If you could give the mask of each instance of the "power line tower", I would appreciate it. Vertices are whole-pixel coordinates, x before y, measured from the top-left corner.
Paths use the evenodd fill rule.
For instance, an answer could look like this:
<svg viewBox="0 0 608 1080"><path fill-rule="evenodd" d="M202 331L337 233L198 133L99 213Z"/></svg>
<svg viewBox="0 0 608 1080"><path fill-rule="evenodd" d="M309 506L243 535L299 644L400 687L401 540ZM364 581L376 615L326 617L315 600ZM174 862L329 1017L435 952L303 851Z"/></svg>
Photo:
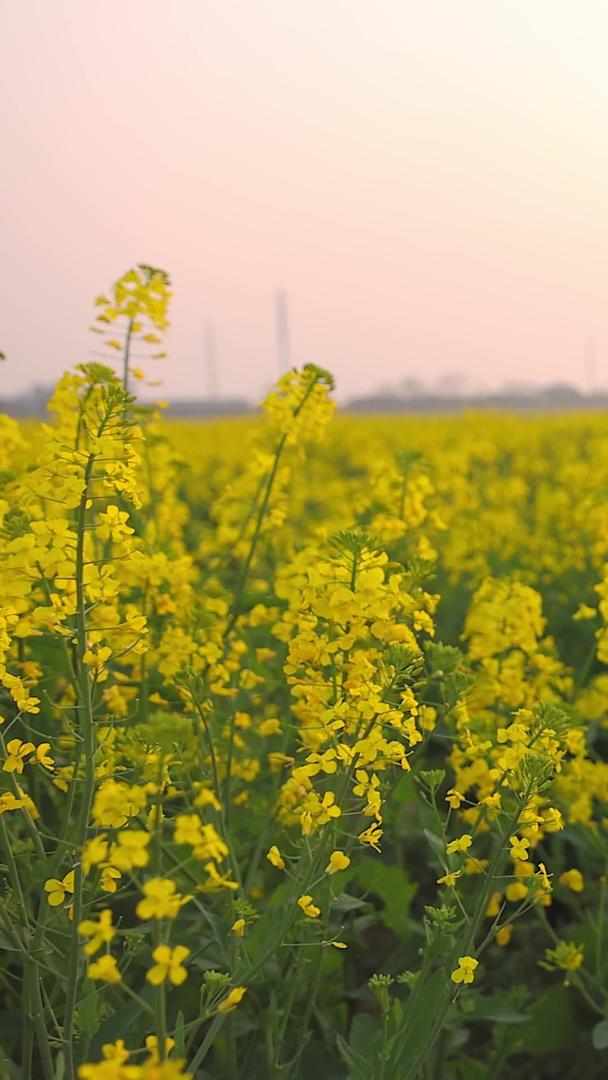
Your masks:
<svg viewBox="0 0 608 1080"><path fill-rule="evenodd" d="M278 289L275 295L275 310L276 330L277 352L279 374L282 375L290 369L290 349L288 316L287 295L283 289Z"/></svg>
<svg viewBox="0 0 608 1080"><path fill-rule="evenodd" d="M594 337L590 336L586 341L584 359L586 389L589 394L593 394L597 386L597 363L595 341Z"/></svg>
<svg viewBox="0 0 608 1080"><path fill-rule="evenodd" d="M203 331L203 338L204 360L206 380L206 394L209 401L217 401L218 397L218 370L214 327L211 321L207 320L204 324Z"/></svg>

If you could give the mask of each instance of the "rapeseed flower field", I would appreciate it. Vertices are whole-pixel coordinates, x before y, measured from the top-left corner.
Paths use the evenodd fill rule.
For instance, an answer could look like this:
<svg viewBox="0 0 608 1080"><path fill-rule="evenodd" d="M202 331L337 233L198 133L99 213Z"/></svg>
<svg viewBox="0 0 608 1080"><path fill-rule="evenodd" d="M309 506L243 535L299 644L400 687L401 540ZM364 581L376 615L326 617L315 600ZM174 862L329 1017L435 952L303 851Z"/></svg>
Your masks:
<svg viewBox="0 0 608 1080"><path fill-rule="evenodd" d="M118 363L82 363L58 381L47 422L37 429L0 417L0 615L1 1069L10 1080L134 1080L308 1078L475 1080L482 1078L605 1076L608 1041L608 483L608 421L603 415L416 419L335 416L332 376L312 363L281 378L255 419L180 424L138 403L131 389L145 375L131 365L131 343L140 341L162 360L171 288L163 271L139 265L97 301L95 329Z"/></svg>

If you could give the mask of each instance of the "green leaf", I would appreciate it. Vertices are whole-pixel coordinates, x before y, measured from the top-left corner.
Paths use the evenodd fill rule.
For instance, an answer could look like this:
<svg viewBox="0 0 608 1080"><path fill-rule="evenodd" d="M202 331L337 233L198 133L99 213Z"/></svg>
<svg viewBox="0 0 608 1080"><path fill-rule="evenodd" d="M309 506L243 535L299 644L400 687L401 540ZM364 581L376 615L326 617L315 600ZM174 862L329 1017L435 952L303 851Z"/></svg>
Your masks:
<svg viewBox="0 0 608 1080"><path fill-rule="evenodd" d="M345 892L341 892L334 900L332 906L333 911L341 914L345 914L364 909L369 907L368 901L362 899L351 895Z"/></svg>
<svg viewBox="0 0 608 1080"><path fill-rule="evenodd" d="M597 1023L592 1030L592 1043L595 1050L603 1050L608 1049L608 1018L605 1018Z"/></svg>
<svg viewBox="0 0 608 1080"><path fill-rule="evenodd" d="M550 989L532 1006L529 1026L523 1035L523 1050L533 1054L547 1054L570 1047L576 1042L577 1028L572 1013L571 1000L567 990L562 984Z"/></svg>
<svg viewBox="0 0 608 1080"><path fill-rule="evenodd" d="M408 922L409 908L417 887L400 866L388 866L379 859L368 857L361 860L356 869L356 878L363 889L376 896L383 902L384 908L381 918L386 926L400 936L405 936L409 934Z"/></svg>
<svg viewBox="0 0 608 1080"><path fill-rule="evenodd" d="M99 1007L101 999L99 994L93 992L88 995L80 1004L77 1010L77 1015L82 1032L86 1035L93 1035L99 1027L100 1017Z"/></svg>
<svg viewBox="0 0 608 1080"><path fill-rule="evenodd" d="M340 1054L348 1067L349 1080L372 1080L376 1074L380 1044L380 1032L377 1018L368 1014L360 1013L355 1016L350 1030L348 1043L338 1034L337 1043Z"/></svg>
<svg viewBox="0 0 608 1080"><path fill-rule="evenodd" d="M426 827L424 830L424 834L431 847L439 857L442 863L446 857L446 849L445 844L441 837L438 836Z"/></svg>
<svg viewBox="0 0 608 1080"><path fill-rule="evenodd" d="M54 1080L65 1080L66 1071L65 1058L63 1052L64 1051L60 1051L57 1056L55 1067L55 1073Z"/></svg>
<svg viewBox="0 0 608 1080"><path fill-rule="evenodd" d="M488 1070L486 1064L469 1057L461 1057L456 1064L459 1077L463 1080L487 1080Z"/></svg>
<svg viewBox="0 0 608 1080"><path fill-rule="evenodd" d="M471 1005L466 1011L465 1018L467 1022L473 1020L481 1020L507 1024L519 1024L529 1022L530 1014L515 1008L509 998L503 995L482 996L478 995L470 999Z"/></svg>
<svg viewBox="0 0 608 1080"><path fill-rule="evenodd" d="M405 1032L398 1032L391 1053L391 1067L399 1077L409 1077L415 1075L407 1070L412 1062L417 1061L418 1053L426 1044L438 1017L442 1013L453 990L447 978L446 969L440 968L424 980L422 984L415 987L409 1002L405 1007ZM421 1067L427 1055L418 1062Z"/></svg>
<svg viewBox="0 0 608 1080"><path fill-rule="evenodd" d="M23 1074L21 1068L14 1063L6 1054L3 1044L0 1044L0 1075L5 1080L24 1080Z"/></svg>
<svg viewBox="0 0 608 1080"><path fill-rule="evenodd" d="M176 1040L175 1053L177 1058L185 1056L185 1020L183 1011L180 1009L177 1015L175 1027L175 1042Z"/></svg>
<svg viewBox="0 0 608 1080"><path fill-rule="evenodd" d="M377 1017L366 1013L359 1013L354 1016L349 1035L349 1045L359 1056L366 1057L370 1049L374 1045L377 1040L379 1029Z"/></svg>
<svg viewBox="0 0 608 1080"><path fill-rule="evenodd" d="M136 1039L142 1026L142 1018L145 1014L144 1001L151 1004L153 1000L153 987L147 983L141 990L141 1001L131 1000L117 1011L111 1013L98 1030L93 1038L91 1045L92 1060L95 1060L94 1054L101 1056L101 1046L105 1043L111 1043L124 1036L124 1032L129 1030ZM148 1022L151 1017L147 1016Z"/></svg>
<svg viewBox="0 0 608 1080"><path fill-rule="evenodd" d="M366 1070L367 1066L367 1062L354 1052L349 1046L345 1039L339 1034L336 1035L336 1044L341 1057L348 1067L348 1076L353 1080L368 1080L369 1075Z"/></svg>

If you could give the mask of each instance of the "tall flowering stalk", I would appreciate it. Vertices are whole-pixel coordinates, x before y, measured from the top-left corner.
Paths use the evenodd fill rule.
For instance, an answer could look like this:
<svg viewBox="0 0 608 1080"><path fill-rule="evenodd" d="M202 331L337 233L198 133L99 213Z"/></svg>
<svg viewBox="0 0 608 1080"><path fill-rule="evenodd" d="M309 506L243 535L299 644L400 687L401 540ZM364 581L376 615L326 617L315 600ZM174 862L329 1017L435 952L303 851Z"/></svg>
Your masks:
<svg viewBox="0 0 608 1080"><path fill-rule="evenodd" d="M164 270L141 262L123 274L113 285L108 294L101 294L95 301L97 312L92 331L99 335L106 349L121 354L122 384L124 391L129 391L131 378L144 379L144 373L139 366L139 360L166 359L166 353L163 349L163 337L168 327L167 312L172 293L169 275ZM136 354L138 365L134 368L132 364L134 347L143 351Z"/></svg>

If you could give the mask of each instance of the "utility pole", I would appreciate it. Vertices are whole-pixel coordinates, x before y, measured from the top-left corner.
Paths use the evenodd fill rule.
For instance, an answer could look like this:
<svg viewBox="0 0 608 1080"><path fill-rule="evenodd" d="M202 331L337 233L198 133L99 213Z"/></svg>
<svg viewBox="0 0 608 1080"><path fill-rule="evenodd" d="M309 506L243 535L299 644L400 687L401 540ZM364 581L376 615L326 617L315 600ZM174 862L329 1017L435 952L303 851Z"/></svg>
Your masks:
<svg viewBox="0 0 608 1080"><path fill-rule="evenodd" d="M586 386L588 394L593 394L596 388L596 353L594 336L590 336L587 340L585 347L584 361L585 371Z"/></svg>
<svg viewBox="0 0 608 1080"><path fill-rule="evenodd" d="M287 297L284 289L278 289L275 295L276 338L277 342L277 353L279 372L280 376L284 374L290 369L290 350L288 316Z"/></svg>
<svg viewBox="0 0 608 1080"><path fill-rule="evenodd" d="M212 322L208 320L204 324L203 332L204 338L204 360L205 366L207 399L212 402L218 401L218 374L215 337L214 328Z"/></svg>

